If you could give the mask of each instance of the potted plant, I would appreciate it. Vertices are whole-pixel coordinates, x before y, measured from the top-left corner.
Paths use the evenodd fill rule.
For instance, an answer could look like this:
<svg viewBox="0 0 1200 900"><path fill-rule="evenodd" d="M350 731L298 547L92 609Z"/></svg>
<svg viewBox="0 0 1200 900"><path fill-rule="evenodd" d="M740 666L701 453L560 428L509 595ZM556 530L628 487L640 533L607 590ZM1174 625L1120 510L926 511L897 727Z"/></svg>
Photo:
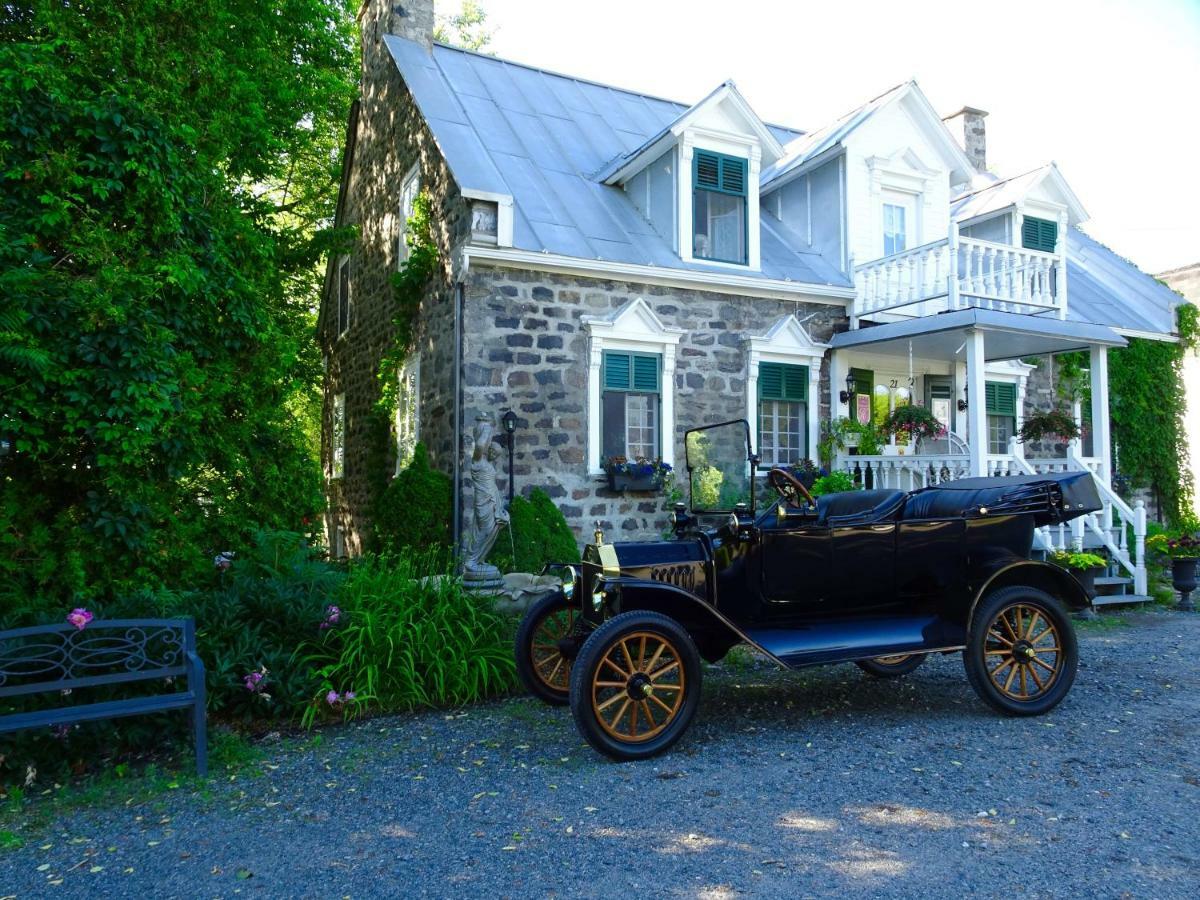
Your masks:
<svg viewBox="0 0 1200 900"><path fill-rule="evenodd" d="M603 467L607 477L610 490L621 492L627 491L648 492L661 490L665 479L672 471L672 467L660 459L653 460L641 458L632 461L621 456L607 458Z"/></svg>
<svg viewBox="0 0 1200 900"><path fill-rule="evenodd" d="M799 462L792 464L789 468L789 472L806 488L811 490L815 481L821 476L828 473L823 469L819 469L812 460L807 458Z"/></svg>
<svg viewBox="0 0 1200 900"><path fill-rule="evenodd" d="M850 473L842 471L836 471L817 478L810 490L814 497L836 493L857 490L858 486Z"/></svg>
<svg viewBox="0 0 1200 900"><path fill-rule="evenodd" d="M1180 600L1175 609L1183 611L1194 611L1195 607L1189 595L1197 588L1197 566L1200 561L1200 541L1195 534L1197 522L1189 521L1173 532L1154 535L1146 540L1147 547L1164 555L1172 561L1172 585L1180 594Z"/></svg>
<svg viewBox="0 0 1200 900"><path fill-rule="evenodd" d="M922 439L938 439L946 436L946 428L926 407L910 403L898 406L884 418L879 429L884 435L907 439L910 444Z"/></svg>
<svg viewBox="0 0 1200 900"><path fill-rule="evenodd" d="M1089 599L1094 599L1097 593L1095 585L1095 578L1107 570L1107 563L1104 557L1093 553L1068 551L1057 551L1052 554L1050 558L1052 562L1070 571L1084 589Z"/></svg>
<svg viewBox="0 0 1200 900"><path fill-rule="evenodd" d="M1079 426L1071 415L1061 410L1052 410L1031 414L1024 419L1018 438L1024 443L1040 441L1048 439L1052 441L1062 443L1079 438L1081 434Z"/></svg>

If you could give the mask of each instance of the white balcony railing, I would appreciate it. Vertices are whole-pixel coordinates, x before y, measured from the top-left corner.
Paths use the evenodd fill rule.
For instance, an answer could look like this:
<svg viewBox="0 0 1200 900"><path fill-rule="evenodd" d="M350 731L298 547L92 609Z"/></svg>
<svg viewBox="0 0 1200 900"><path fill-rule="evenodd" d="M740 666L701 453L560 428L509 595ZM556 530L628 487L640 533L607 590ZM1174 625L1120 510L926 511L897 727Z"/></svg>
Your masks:
<svg viewBox="0 0 1200 900"><path fill-rule="evenodd" d="M855 319L887 311L911 317L974 307L1017 313L1055 313L1060 319L1066 315L1066 292L1060 255L965 237L952 233L951 237L854 267L857 295L850 314Z"/></svg>

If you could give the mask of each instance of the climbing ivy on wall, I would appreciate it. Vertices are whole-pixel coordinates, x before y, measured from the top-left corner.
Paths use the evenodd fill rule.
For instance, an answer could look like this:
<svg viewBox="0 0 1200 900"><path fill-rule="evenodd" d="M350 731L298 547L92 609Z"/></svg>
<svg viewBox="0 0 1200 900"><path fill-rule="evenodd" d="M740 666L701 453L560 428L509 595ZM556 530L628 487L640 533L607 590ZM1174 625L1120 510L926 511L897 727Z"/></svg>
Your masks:
<svg viewBox="0 0 1200 900"><path fill-rule="evenodd" d="M1176 524L1182 511L1188 508L1194 485L1187 452L1184 427L1185 399L1182 366L1184 354L1197 346L1197 306L1181 305L1177 311L1179 343L1131 338L1128 347L1111 353L1109 361L1109 383L1113 449L1116 470L1135 487L1149 487L1157 494L1162 513L1169 523Z"/></svg>

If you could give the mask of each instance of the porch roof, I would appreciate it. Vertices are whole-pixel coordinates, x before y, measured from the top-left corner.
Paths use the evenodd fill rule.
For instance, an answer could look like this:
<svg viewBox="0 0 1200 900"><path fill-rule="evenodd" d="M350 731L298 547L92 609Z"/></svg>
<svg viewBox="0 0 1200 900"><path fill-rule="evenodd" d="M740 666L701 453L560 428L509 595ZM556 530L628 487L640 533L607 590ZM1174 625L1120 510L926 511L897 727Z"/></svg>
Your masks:
<svg viewBox="0 0 1200 900"><path fill-rule="evenodd" d="M985 332L984 348L987 361L998 361L1085 349L1090 346L1124 347L1128 342L1110 328L1104 325L972 308L897 322L870 326L834 335L831 344L834 350L865 348L887 355L908 355L910 342L915 355L925 358L953 358L958 355L969 331L977 329Z"/></svg>

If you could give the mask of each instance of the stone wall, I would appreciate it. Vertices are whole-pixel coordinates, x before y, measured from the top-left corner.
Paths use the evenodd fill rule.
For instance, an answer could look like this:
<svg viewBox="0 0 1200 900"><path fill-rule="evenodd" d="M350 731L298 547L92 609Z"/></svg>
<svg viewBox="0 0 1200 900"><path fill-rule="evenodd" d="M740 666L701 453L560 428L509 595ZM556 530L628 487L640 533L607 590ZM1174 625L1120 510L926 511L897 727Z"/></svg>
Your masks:
<svg viewBox="0 0 1200 900"><path fill-rule="evenodd" d="M841 306L747 297L511 269L482 267L474 262L468 276L464 322L464 421L471 422L480 411L497 415L510 406L519 416L515 440L514 475L518 494L540 486L554 498L578 537L589 540L594 521L600 520L612 539L652 538L661 534L668 521L664 495L612 494L600 476L588 474L587 445L588 336L581 324L582 316L606 314L641 296L666 325L686 329L676 350L675 399L675 460L682 466L684 432L695 425L745 418L749 335L761 335L783 316L797 312L814 341L827 342L838 324L847 322ZM822 363L819 417L829 418L828 359Z"/></svg>
<svg viewBox="0 0 1200 900"><path fill-rule="evenodd" d="M439 273L419 311L414 347L421 355L421 435L434 465L449 474L453 465L454 290L450 266L454 251L470 232L470 212L381 39L388 32L401 32L413 38L412 28L432 27L432 5L427 16L421 4L404 4L409 14L401 18L394 3L370 0L360 14L363 48L362 90L347 181L340 202L339 225L355 226L359 232L350 255L351 323L346 335L337 336L337 278L330 278L318 335L326 360L322 455L328 486L327 536L333 548L336 528L343 527L348 553L360 553L369 539L369 511L374 497L394 468L395 443L386 419L375 412L380 393L379 362L394 340L397 308L391 279L399 264L398 243L402 227L398 202L402 178L418 162L422 189L431 195L441 263ZM330 480L333 398L342 392L346 397L345 473L342 479Z"/></svg>

